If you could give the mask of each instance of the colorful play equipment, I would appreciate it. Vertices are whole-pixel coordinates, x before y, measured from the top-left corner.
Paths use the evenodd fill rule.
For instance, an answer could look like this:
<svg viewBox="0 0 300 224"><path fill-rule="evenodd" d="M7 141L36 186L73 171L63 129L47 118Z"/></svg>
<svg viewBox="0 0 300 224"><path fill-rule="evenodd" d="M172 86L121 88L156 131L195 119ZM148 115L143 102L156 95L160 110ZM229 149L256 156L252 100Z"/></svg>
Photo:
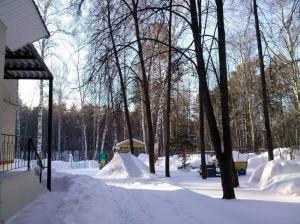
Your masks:
<svg viewBox="0 0 300 224"><path fill-rule="evenodd" d="M107 152L102 152L98 153L99 168L101 169L108 163L108 159L109 155Z"/></svg>
<svg viewBox="0 0 300 224"><path fill-rule="evenodd" d="M249 155L248 155L246 160L239 161L240 157L238 153L237 161L234 161L234 163L236 171L239 176L244 175L248 174L247 173L248 159ZM220 170L217 161L213 162L215 163L211 163L206 165L207 171L207 177L213 177L220 176ZM199 171L200 175L202 175L201 166Z"/></svg>
<svg viewBox="0 0 300 224"><path fill-rule="evenodd" d="M246 173L248 162L246 161L236 161L234 162L236 170L239 176L242 175L246 175Z"/></svg>
<svg viewBox="0 0 300 224"><path fill-rule="evenodd" d="M207 177L216 177L217 175L217 168L215 163L210 163L206 165L207 175ZM199 174L202 175L201 165L200 167Z"/></svg>

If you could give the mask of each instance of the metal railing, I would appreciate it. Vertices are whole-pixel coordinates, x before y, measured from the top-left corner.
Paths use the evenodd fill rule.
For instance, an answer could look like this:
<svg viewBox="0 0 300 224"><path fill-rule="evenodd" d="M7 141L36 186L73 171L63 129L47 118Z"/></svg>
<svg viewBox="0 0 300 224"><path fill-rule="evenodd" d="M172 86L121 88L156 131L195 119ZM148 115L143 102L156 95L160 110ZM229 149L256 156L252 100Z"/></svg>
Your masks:
<svg viewBox="0 0 300 224"><path fill-rule="evenodd" d="M36 161L39 168L40 182L42 177L42 171L45 167L40 156L37 151L32 139L24 137L18 137L14 135L2 134L0 136L0 173L18 169L25 170L23 171L30 170L33 166L33 162Z"/></svg>
<svg viewBox="0 0 300 224"><path fill-rule="evenodd" d="M28 140L28 153L27 157L28 155L27 162L27 169L29 172L31 165L30 167L31 163L31 153L33 150L34 156L35 156L37 161L37 165L39 166L39 178L40 184L42 181L42 170L43 172L44 168L46 168L43 164L42 158L41 160L39 153L38 155L37 149L34 144L32 139L30 137Z"/></svg>

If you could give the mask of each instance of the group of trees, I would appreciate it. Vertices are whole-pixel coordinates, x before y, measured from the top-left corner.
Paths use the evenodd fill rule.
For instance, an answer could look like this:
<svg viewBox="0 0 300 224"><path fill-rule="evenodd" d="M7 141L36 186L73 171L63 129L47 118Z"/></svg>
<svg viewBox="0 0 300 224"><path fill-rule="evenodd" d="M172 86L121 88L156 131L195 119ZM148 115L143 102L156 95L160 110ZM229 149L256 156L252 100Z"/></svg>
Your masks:
<svg viewBox="0 0 300 224"><path fill-rule="evenodd" d="M203 178L205 178L205 150L214 150L221 170L223 193L223 198L230 199L235 197L233 189L238 183L232 160L232 148L240 150L255 151L266 147L271 160L273 147L299 145L300 75L299 71L300 17L300 4L299 0L246 1L194 0L183 1L173 0L166 1L110 0L72 0L68 10L75 12L76 20L80 21L72 37L77 43L72 63L66 63L75 78L76 88L72 90L79 92L78 102L76 106L64 99L61 85L55 84L58 99L54 109L54 151L80 151L85 158L95 158L96 153L103 150L109 151L115 143L126 138L130 139L132 153L132 137L146 141L146 150L149 155L149 166L151 173L155 172L154 162L158 156L166 156L166 176L170 176L168 160L170 154L196 151L201 152ZM23 105L20 113L24 120L20 130L24 133L31 131L31 135L36 136L37 127L28 128L35 123L37 108L30 109ZM79 56L83 50L86 57ZM270 9L267 13L262 8Z"/></svg>

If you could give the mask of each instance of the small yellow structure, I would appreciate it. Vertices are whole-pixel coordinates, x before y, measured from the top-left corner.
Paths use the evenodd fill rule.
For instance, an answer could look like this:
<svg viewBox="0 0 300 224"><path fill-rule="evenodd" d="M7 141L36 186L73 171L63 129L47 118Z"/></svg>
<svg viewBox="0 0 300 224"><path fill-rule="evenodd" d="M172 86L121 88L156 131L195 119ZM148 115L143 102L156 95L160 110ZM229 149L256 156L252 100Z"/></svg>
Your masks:
<svg viewBox="0 0 300 224"><path fill-rule="evenodd" d="M240 175L246 175L246 173L248 162L246 161L236 161L234 162L236 170L239 176Z"/></svg>
<svg viewBox="0 0 300 224"><path fill-rule="evenodd" d="M113 148L117 151L122 153L126 153L130 151L129 143L129 139L127 139L125 140L120 142L116 144L117 145ZM133 145L135 154L138 154L144 151L145 143L141 141L134 138L133 139Z"/></svg>

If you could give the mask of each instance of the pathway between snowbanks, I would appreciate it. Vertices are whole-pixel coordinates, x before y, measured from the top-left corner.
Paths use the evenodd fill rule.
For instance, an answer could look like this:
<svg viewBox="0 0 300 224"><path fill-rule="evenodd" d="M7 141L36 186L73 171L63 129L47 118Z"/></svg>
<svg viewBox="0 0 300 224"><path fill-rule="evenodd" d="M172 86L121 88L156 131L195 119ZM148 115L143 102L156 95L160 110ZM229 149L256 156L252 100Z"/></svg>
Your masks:
<svg viewBox="0 0 300 224"><path fill-rule="evenodd" d="M286 223L293 224L299 224L299 214L300 204L249 200L235 200L229 201L208 197L176 186L169 183L163 178L141 179L131 183L132 178L120 180L114 179L97 179L84 175L74 175L59 173L54 173L55 177L55 184L52 192L47 192L35 201L27 206L13 218L7 224L80 224L84 223L89 224L159 224L163 223L178 224L216 224L220 223L229 224L263 224L267 223L278 224Z"/></svg>

